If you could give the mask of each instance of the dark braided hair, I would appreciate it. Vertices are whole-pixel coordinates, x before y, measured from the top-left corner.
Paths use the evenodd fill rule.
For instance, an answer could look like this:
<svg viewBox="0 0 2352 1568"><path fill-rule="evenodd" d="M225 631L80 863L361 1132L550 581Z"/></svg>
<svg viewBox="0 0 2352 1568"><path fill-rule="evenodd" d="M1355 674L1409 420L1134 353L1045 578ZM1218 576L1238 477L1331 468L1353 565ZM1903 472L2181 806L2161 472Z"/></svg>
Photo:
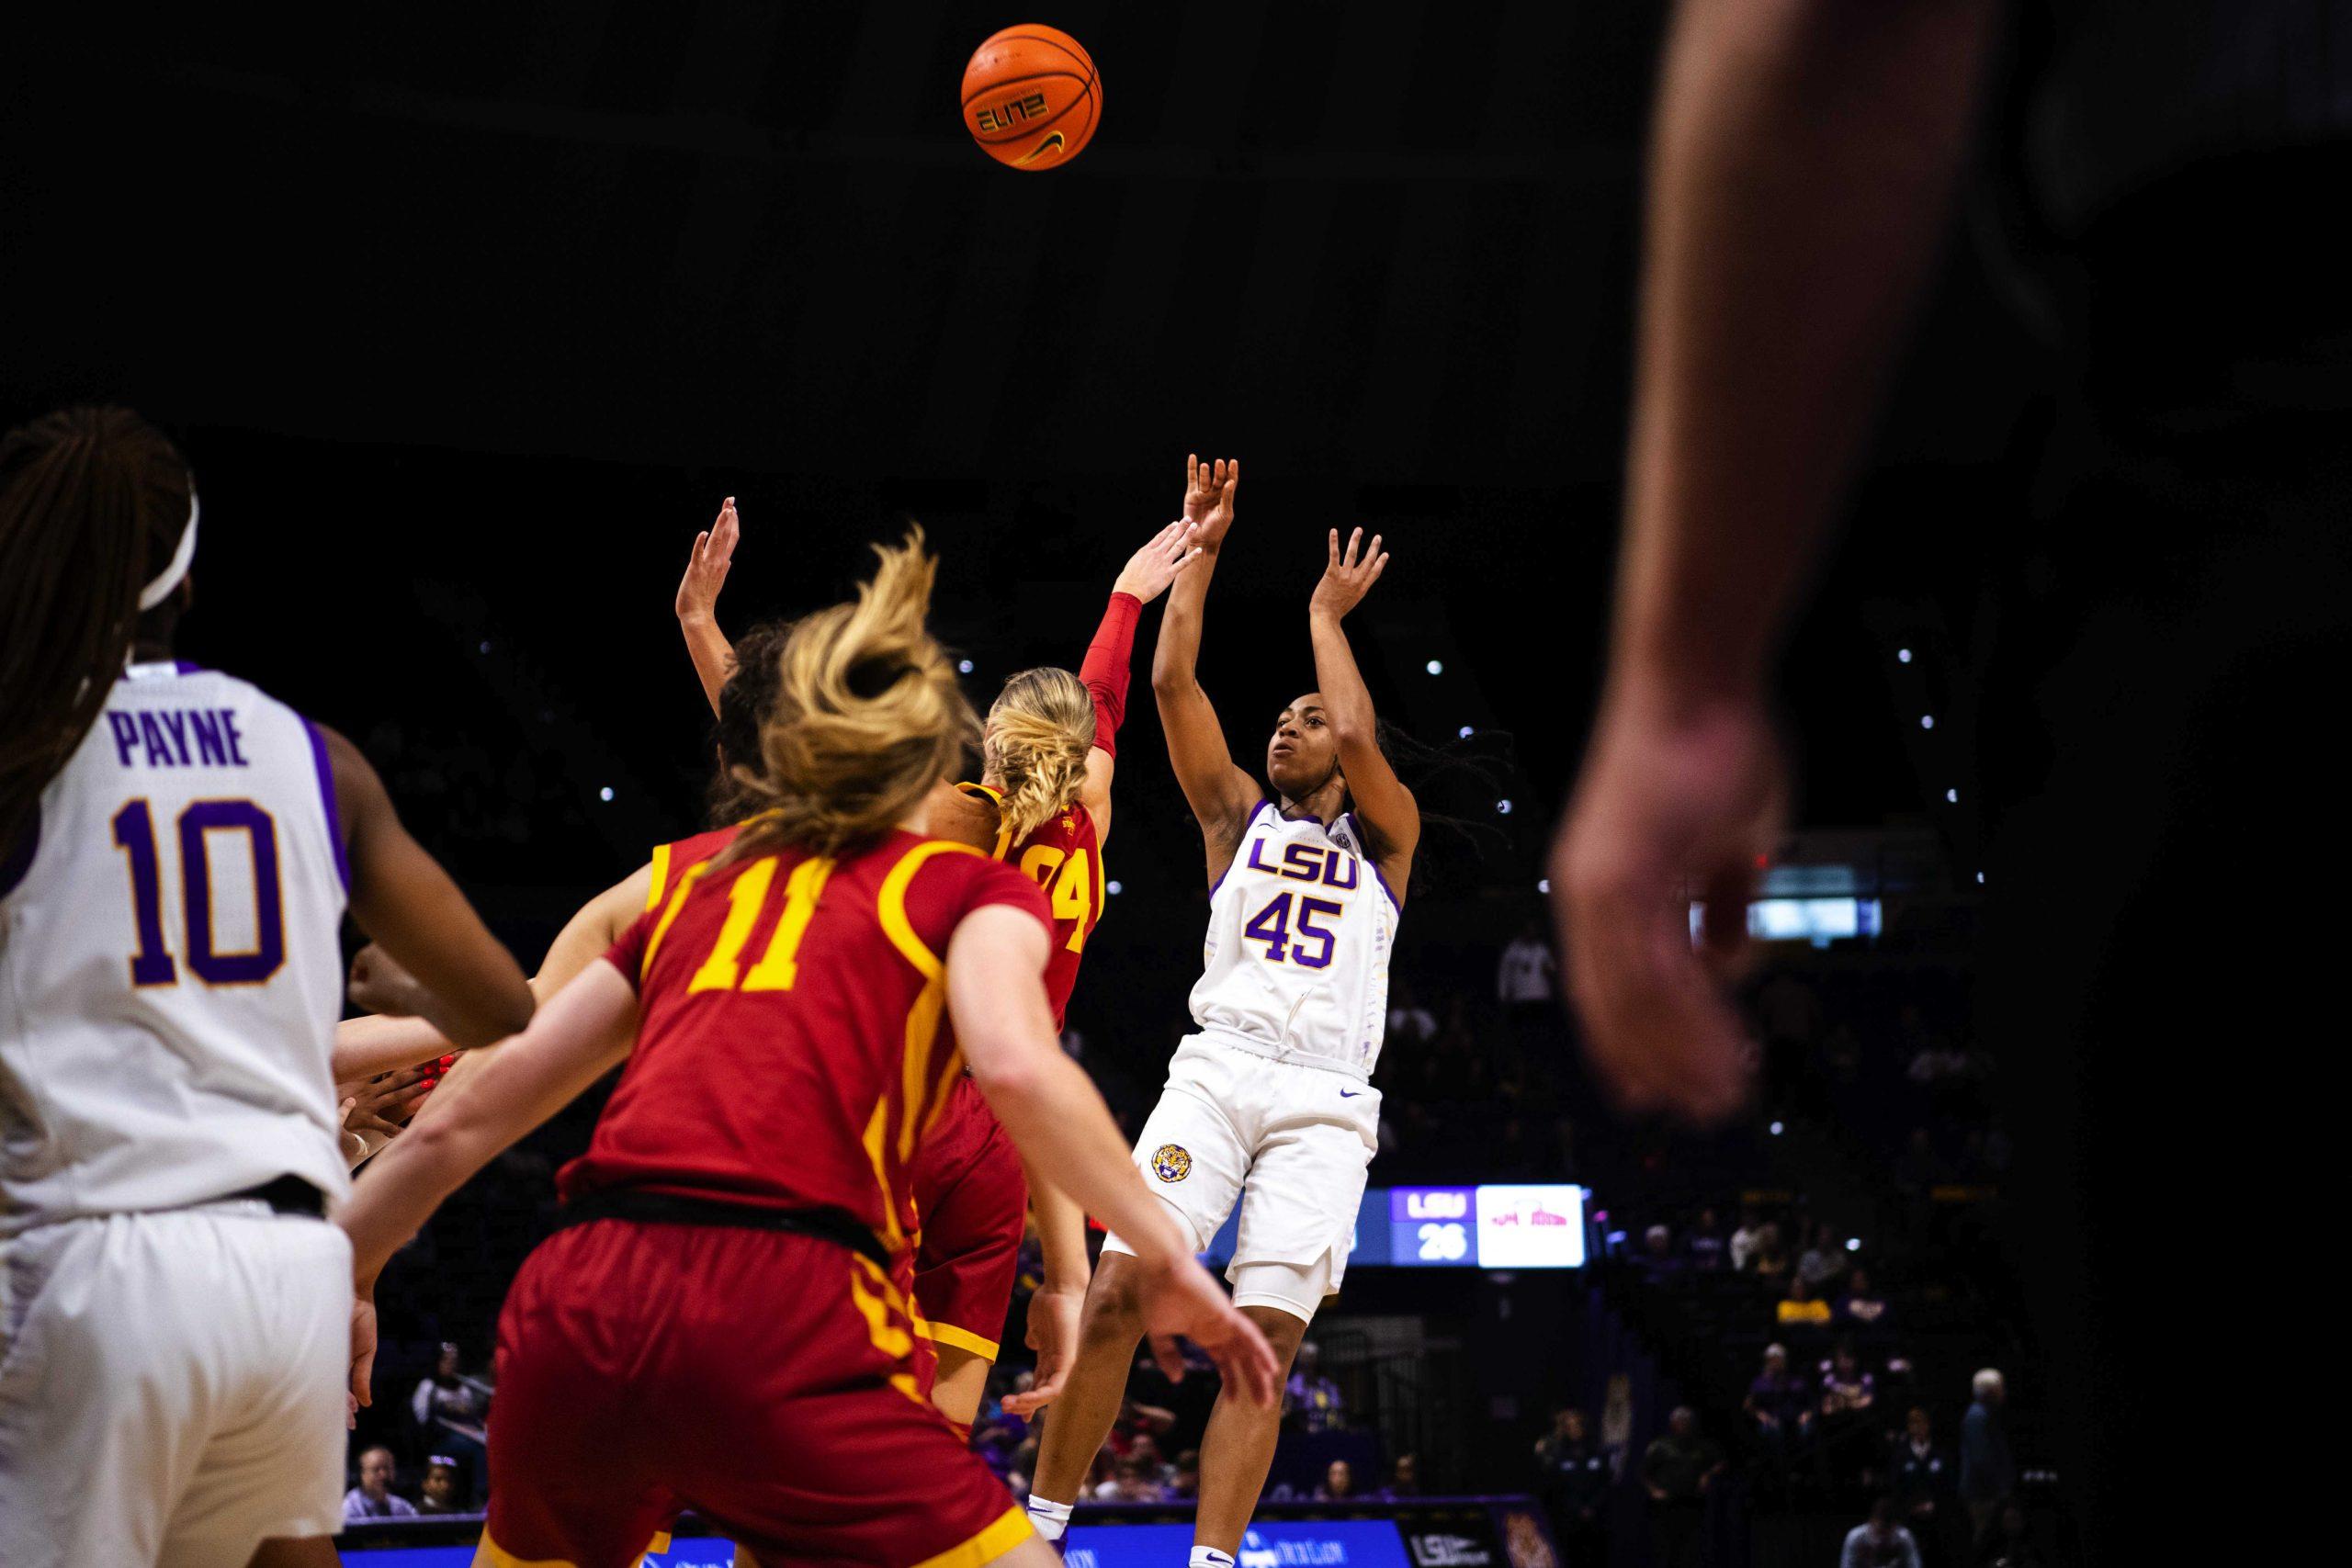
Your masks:
<svg viewBox="0 0 2352 1568"><path fill-rule="evenodd" d="M182 457L162 433L128 409L76 407L51 413L0 437L0 853L15 844L29 825L42 791L62 768L99 713L130 652L140 620L138 599L143 586L170 558L189 516L193 484Z"/></svg>
<svg viewBox="0 0 2352 1568"><path fill-rule="evenodd" d="M1422 829L1412 870L1418 888L1454 889L1475 880L1488 846L1508 844L1510 837L1486 818L1493 801L1513 770L1510 734L1497 730L1480 730L1439 746L1424 742L1385 718L1375 718L1374 742L1399 779L1414 794ZM1368 840L1377 837L1370 823L1362 823ZM1384 846L1366 843L1377 855Z"/></svg>

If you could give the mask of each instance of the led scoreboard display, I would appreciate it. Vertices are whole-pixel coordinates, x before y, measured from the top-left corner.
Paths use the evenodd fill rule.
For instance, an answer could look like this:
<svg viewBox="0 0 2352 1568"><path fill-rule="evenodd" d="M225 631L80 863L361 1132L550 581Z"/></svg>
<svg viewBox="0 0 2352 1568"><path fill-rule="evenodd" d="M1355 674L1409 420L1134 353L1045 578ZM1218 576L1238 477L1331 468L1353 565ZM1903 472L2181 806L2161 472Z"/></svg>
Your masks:
<svg viewBox="0 0 2352 1568"><path fill-rule="evenodd" d="M1350 1267L1462 1268L1493 1269L1563 1269L1582 1267L1587 1260L1586 1190L1575 1185L1464 1185L1368 1188L1359 1213ZM1230 1217L1204 1257L1216 1265L1231 1258L1238 1221Z"/></svg>

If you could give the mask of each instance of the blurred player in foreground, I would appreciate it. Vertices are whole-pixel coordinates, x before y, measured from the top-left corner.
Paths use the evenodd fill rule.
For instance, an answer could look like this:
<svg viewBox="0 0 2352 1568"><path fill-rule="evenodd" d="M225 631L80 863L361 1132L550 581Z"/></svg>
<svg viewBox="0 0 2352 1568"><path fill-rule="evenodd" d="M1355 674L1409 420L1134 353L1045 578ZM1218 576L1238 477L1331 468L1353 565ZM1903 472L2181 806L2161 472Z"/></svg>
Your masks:
<svg viewBox="0 0 2352 1568"><path fill-rule="evenodd" d="M1238 463L1189 461L1185 508L1208 557L1174 585L1155 654L1154 688L1177 777L1204 832L1211 904L1203 976L1191 995L1197 1032L1178 1047L1163 1093L1135 1148L1135 1159L1194 1252L1205 1248L1238 1201L1242 1218L1229 1274L1237 1305L1262 1329L1286 1369L1320 1303L1340 1284L1376 1136L1380 1094L1369 1085L1385 1030L1389 955L1422 825L1419 806L1380 750L1374 708L1340 625L1385 569L1380 540L1330 534L1326 570L1310 598L1308 626L1319 687L1284 708L1268 745L1266 787L1233 762L1217 716L1194 675L1209 575L1234 515ZM1135 1244L1114 1223L1085 1306L1078 1363L1045 1429L1029 1508L1042 1530L1059 1538L1092 1460L1116 1416L1137 1339L1148 1324ZM1230 1568L1272 1461L1279 1414L1228 1393L1217 1401L1204 1438L1193 1568Z"/></svg>
<svg viewBox="0 0 2352 1568"><path fill-rule="evenodd" d="M1101 852L1109 836L1116 734L1124 716L1135 626L1141 610L1203 554L1181 518L1134 553L1114 583L1108 605L1078 675L1053 666L1020 671L1007 680L983 723L983 779L935 790L924 811L927 833L970 845L1016 868L1048 890L1054 938L1045 982L1057 1032L1062 1027L1085 945L1104 908L1106 880ZM921 1382L947 1418L969 1433L1011 1304L1024 1221L1033 1200L1045 1256L1045 1282L1029 1302L1028 1344L1040 1357L1033 1388L1006 1400L1013 1414L1030 1415L1057 1397L1075 1350L1078 1318L1090 1279L1082 1210L1057 1192L1027 1178L1023 1163L970 1078L957 1080L913 1171L912 1279ZM731 497L710 530L698 536L676 601L680 624L707 694L715 702L734 676L738 657L716 625L716 606L741 531ZM674 866L718 851L723 836L675 847Z"/></svg>
<svg viewBox="0 0 2352 1568"><path fill-rule="evenodd" d="M352 746L243 682L173 660L171 637L189 600L198 509L189 471L162 434L125 409L74 409L51 415L0 440L0 1350L9 1390L0 1404L0 1562L16 1568L74 1564L276 1565L335 1562L345 1416L337 1373L356 1329L344 1236L322 1215L347 1189L329 1055L344 987L338 929L344 911L435 990L440 1027L473 1045L519 1030L532 1011L521 973L440 868L403 830L376 775Z"/></svg>
<svg viewBox="0 0 2352 1568"><path fill-rule="evenodd" d="M1213 1356L1239 1395L1270 1411L1277 1384L1265 1340L1189 1257L1188 1239L1130 1169L1108 1110L1055 1041L1042 981L1051 937L1045 897L1031 881L965 847L917 837L920 808L978 728L947 660L923 626L934 566L916 539L890 551L855 600L799 620L779 654L780 688L762 733L761 811L719 856L697 865L506 1046L376 1159L345 1213L360 1292L450 1190L616 1064L627 1066L586 1154L560 1175L568 1224L525 1263L501 1317L499 1398L492 1416L492 1506L481 1559L626 1568L679 1507L696 1508L762 1560L1052 1563L1001 1487L914 1387L911 1322L891 1270L911 1244L899 1221L922 1134L964 1062L1038 1174L1120 1227L1137 1226L1146 1321L1157 1336L1188 1335Z"/></svg>

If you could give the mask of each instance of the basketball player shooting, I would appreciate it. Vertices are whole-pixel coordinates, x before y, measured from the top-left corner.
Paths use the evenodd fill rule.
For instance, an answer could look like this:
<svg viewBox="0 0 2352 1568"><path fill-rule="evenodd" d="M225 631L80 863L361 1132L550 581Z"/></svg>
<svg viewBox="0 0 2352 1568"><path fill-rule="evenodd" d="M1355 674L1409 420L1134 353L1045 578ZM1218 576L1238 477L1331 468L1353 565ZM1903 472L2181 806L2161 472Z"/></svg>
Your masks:
<svg viewBox="0 0 2352 1568"><path fill-rule="evenodd" d="M1319 687L1283 708L1267 746L1265 786L1233 761L1216 714L1194 675L1208 581L1234 515L1238 462L1188 459L1185 515L1206 556L1172 587L1155 656L1154 688L1176 775L1203 829L1211 906L1203 976L1191 995L1197 1032L1182 1042L1134 1158L1198 1251L1240 1204L1238 1246L1227 1272L1237 1307L1262 1330L1286 1371L1319 1303L1340 1286L1376 1137L1380 1095L1368 1083L1385 1031L1388 959L1421 827L1418 805L1378 747L1374 709L1341 626L1385 568L1380 539L1330 533L1326 569L1309 601L1309 631ZM1144 1321L1135 1258L1116 1233L1108 1238L1083 1311L1077 1363L1045 1429L1029 1510L1042 1535L1061 1537L1087 1470L1116 1416ZM1231 1568L1272 1461L1280 1413L1223 1390L1204 1437L1193 1568Z"/></svg>

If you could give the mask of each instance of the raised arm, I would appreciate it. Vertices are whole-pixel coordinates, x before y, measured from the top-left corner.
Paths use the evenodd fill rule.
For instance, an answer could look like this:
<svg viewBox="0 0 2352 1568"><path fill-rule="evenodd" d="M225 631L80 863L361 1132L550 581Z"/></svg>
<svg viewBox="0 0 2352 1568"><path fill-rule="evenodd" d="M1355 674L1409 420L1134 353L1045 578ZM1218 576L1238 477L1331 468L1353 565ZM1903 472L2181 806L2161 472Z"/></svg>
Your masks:
<svg viewBox="0 0 2352 1568"><path fill-rule="evenodd" d="M1163 1371L1181 1378L1182 1362L1169 1337L1184 1335L1207 1351L1229 1383L1267 1407L1280 1393L1275 1363L1264 1338L1191 1256L1191 1243L1166 1205L1152 1195L1128 1156L1127 1146L1091 1081L1059 1048L1040 976L1047 956L1048 931L1021 909L989 905L960 920L949 943L946 964L947 998L956 1040L988 1103L1044 1186L1066 1193L1134 1246L1145 1278L1145 1320Z"/></svg>
<svg viewBox="0 0 2352 1568"><path fill-rule="evenodd" d="M406 832L378 775L356 748L338 733L321 728L334 778L336 809L346 838L350 912L360 929L440 1000L439 1026L461 1047L481 1045L520 1031L532 1016L533 998L515 959L494 938L446 871Z"/></svg>
<svg viewBox="0 0 2352 1568"><path fill-rule="evenodd" d="M675 612L692 660L714 716L718 712L719 694L734 667L732 647L716 622L716 603L729 569L740 529L733 496L725 500L712 528L698 534L675 599Z"/></svg>
<svg viewBox="0 0 2352 1568"><path fill-rule="evenodd" d="M1754 864L1776 836L1780 763L1766 700L1772 660L1862 441L1948 212L1996 0L1683 0L1667 49L1654 130L1623 554L1609 678L1579 785L1551 871L1566 972L1595 1069L1623 1100L1712 1121L1743 1100L1748 1078L1743 1034L1713 983L1736 972ZM1704 954L1691 953L1683 887L1706 900Z"/></svg>
<svg viewBox="0 0 2352 1568"><path fill-rule="evenodd" d="M1374 707L1340 623L1363 598L1385 570L1388 558L1377 535L1364 549L1362 528L1356 528L1342 553L1336 528L1329 533L1328 566L1310 600L1309 623L1318 688L1353 807L1384 877L1398 899L1405 897L1421 824L1417 802L1379 748Z"/></svg>
<svg viewBox="0 0 2352 1568"><path fill-rule="evenodd" d="M1099 842L1108 841L1116 734L1124 716L1136 620L1142 609L1204 555L1192 540L1198 525L1182 518L1163 529L1132 556L1114 581L1106 610L1080 669L1080 678L1092 700L1096 720L1095 741L1087 758L1087 777L1080 798L1094 822Z"/></svg>
<svg viewBox="0 0 2352 1568"><path fill-rule="evenodd" d="M1248 818L1261 795L1255 780L1234 763L1216 712L1197 678L1196 670L1207 587L1233 516L1238 479L1238 460L1217 459L1211 465L1188 457L1185 514L1204 558L1178 580L1169 596L1154 655L1153 687L1172 766L1191 808L1202 826L1212 883L1229 863Z"/></svg>

